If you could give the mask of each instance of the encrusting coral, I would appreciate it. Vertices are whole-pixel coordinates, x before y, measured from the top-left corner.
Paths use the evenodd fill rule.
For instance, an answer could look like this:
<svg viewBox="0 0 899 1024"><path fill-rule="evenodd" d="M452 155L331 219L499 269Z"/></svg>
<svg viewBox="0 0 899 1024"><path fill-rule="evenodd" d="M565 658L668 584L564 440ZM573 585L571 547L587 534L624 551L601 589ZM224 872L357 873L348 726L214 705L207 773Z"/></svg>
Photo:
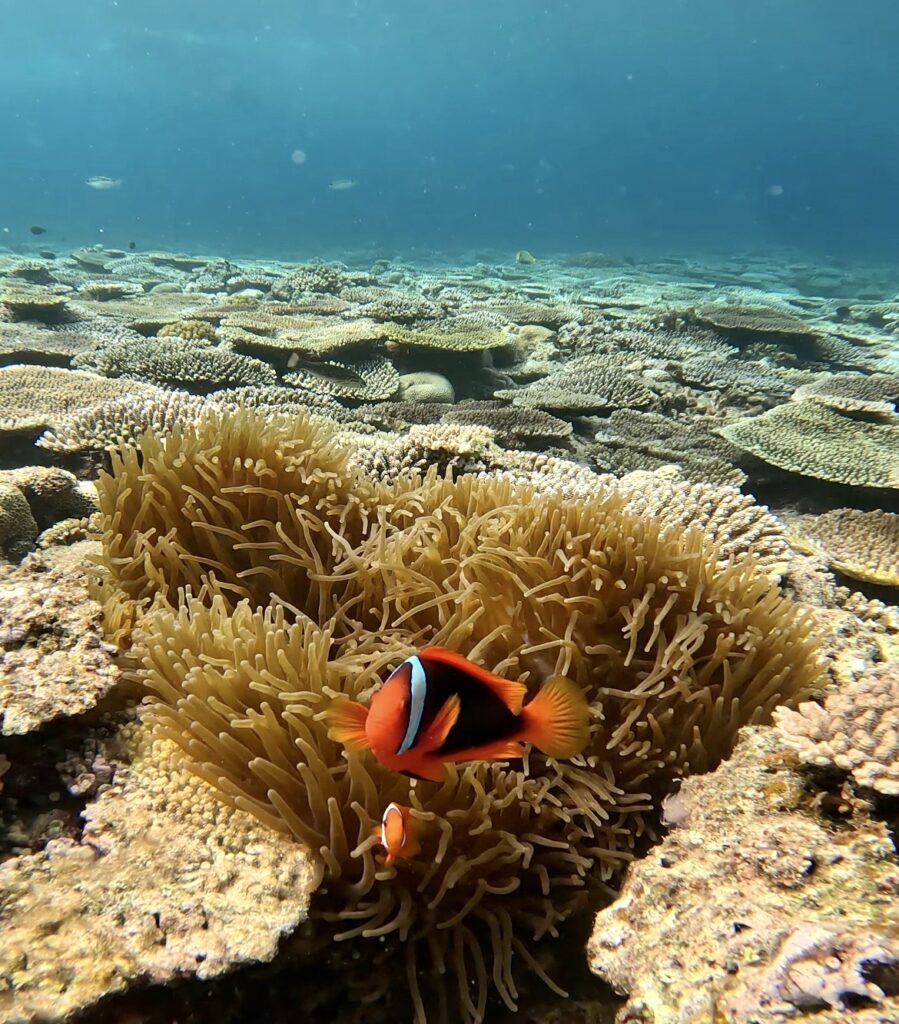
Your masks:
<svg viewBox="0 0 899 1024"><path fill-rule="evenodd" d="M154 695L148 712L158 731L183 749L186 765L216 788L222 800L309 846L327 890L314 901L313 915L335 938L377 942L377 952L398 946L418 1020L448 986L455 991L460 1021L481 1021L491 989L514 1006L513 959L541 973L531 942L556 931L593 889L616 878L639 836L653 833L653 807L683 773L710 768L729 752L740 724L767 719L776 705L800 699L816 687L819 665L808 615L778 592L749 556L721 568L716 547L699 531L665 533L658 521L625 511L625 498L612 488L575 502L497 477L412 475L382 485L358 475L332 427L304 416L267 418L242 409L232 414L208 413L195 425L112 454L112 473L98 487L105 523L102 588L109 632L128 648L134 677ZM366 701L390 668L426 643L448 645L491 671L523 680L532 692L551 674L565 673L585 689L591 704L592 734L583 758L559 763L532 751L526 766L478 763L451 769L445 784L415 782L388 771L366 753L347 752L328 738L323 712L339 694ZM386 868L371 832L391 799L409 805L422 826L423 857Z"/></svg>

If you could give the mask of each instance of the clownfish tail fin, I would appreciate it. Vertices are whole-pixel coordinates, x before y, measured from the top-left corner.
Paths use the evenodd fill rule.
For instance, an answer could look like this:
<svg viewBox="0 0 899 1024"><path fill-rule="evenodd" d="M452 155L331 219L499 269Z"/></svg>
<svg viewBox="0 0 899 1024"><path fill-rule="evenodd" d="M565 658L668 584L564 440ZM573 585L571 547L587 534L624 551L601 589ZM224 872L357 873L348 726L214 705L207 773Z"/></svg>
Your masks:
<svg viewBox="0 0 899 1024"><path fill-rule="evenodd" d="M328 727L329 738L351 749L365 749L371 745L365 729L369 709L357 702L346 699L337 699L332 702L325 716Z"/></svg>
<svg viewBox="0 0 899 1024"><path fill-rule="evenodd" d="M556 758L569 758L580 754L587 745L589 738L589 712L587 700L581 688L570 679L559 676L546 682L531 702L524 707L521 716L524 728L521 739L531 743L548 756Z"/></svg>

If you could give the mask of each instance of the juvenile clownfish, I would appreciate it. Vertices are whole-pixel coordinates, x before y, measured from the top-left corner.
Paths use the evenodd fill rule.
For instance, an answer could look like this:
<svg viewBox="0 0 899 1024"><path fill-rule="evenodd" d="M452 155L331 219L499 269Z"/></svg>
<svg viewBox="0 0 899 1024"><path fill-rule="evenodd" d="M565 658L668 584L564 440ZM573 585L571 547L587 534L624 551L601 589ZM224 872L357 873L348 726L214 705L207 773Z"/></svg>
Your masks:
<svg viewBox="0 0 899 1024"><path fill-rule="evenodd" d="M403 662L372 697L370 707L345 699L335 700L327 712L330 738L351 748L369 749L386 768L430 781L442 781L446 776L445 764L479 760L514 759L524 757L524 743L531 743L548 756L567 759L582 752L589 738L588 705L582 690L572 681L559 676L549 680L525 707L526 685L501 678L444 648L429 647Z"/></svg>
<svg viewBox="0 0 899 1024"><path fill-rule="evenodd" d="M411 816L410 808L392 801L384 810L380 826L373 828L373 835L378 838L386 853L384 864L389 867L395 860L414 858L421 850L418 836L419 822Z"/></svg>

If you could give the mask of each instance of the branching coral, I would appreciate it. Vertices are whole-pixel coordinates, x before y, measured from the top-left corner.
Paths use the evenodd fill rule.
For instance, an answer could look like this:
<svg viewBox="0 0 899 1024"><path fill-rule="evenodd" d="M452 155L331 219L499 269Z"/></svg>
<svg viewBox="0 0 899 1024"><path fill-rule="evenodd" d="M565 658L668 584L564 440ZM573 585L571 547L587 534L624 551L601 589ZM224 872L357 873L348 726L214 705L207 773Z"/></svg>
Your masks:
<svg viewBox="0 0 899 1024"><path fill-rule="evenodd" d="M160 731L182 748L188 764L231 804L309 845L328 884L314 911L337 937L399 944L419 1021L435 986L455 989L459 1020L481 1021L490 988L514 1005L513 957L539 971L530 943L554 932L591 889L617 876L637 836L652 830L650 808L683 772L707 769L729 752L739 725L767 718L776 704L801 698L815 683L818 665L806 615L774 589L750 556L721 569L717 552L700 531L665 533L658 521L627 512L621 494L604 490L577 503L499 478L414 476L379 485L360 478L330 429L303 416L268 418L244 410L227 416L214 413L163 441L150 436L113 457L113 472L98 485L106 523L103 588L109 625L123 640L137 617L132 650L137 676L156 696L150 712ZM557 671L576 679L591 701L592 737L584 758L561 764L532 752L527 768L477 764L453 770L446 784L415 783L389 772L367 754L348 753L328 739L321 713L336 694L366 700L388 669L428 642L448 645L499 674L520 678L533 690ZM393 799L409 804L422 824L426 856L385 869L370 830Z"/></svg>
<svg viewBox="0 0 899 1024"><path fill-rule="evenodd" d="M803 702L797 710L785 708L777 710L776 723L782 742L797 754L803 763L821 767L834 766L850 773L859 785L887 795L899 796L899 661L888 661L867 669L847 684L840 692L827 696L822 704Z"/></svg>

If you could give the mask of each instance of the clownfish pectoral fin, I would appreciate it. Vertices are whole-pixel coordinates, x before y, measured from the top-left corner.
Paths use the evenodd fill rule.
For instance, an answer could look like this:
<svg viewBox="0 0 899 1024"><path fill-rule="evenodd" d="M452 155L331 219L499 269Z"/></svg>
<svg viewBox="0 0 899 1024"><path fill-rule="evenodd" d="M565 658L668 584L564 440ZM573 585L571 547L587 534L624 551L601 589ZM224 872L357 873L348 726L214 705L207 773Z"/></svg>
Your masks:
<svg viewBox="0 0 899 1024"><path fill-rule="evenodd" d="M546 683L531 702L523 709L521 717L524 728L519 738L531 743L548 756L556 758L571 758L581 753L589 741L589 709L585 694L576 683L566 677L555 677Z"/></svg>
<svg viewBox="0 0 899 1024"><path fill-rule="evenodd" d="M437 750L446 740L449 733L458 720L461 707L461 697L457 694L453 694L445 702L422 735L417 746L421 752L428 752Z"/></svg>
<svg viewBox="0 0 899 1024"><path fill-rule="evenodd" d="M369 709L357 702L346 699L338 699L333 701L326 714L325 719L329 725L328 734L329 738L349 748L358 749L364 749L370 747L370 742L365 729Z"/></svg>

